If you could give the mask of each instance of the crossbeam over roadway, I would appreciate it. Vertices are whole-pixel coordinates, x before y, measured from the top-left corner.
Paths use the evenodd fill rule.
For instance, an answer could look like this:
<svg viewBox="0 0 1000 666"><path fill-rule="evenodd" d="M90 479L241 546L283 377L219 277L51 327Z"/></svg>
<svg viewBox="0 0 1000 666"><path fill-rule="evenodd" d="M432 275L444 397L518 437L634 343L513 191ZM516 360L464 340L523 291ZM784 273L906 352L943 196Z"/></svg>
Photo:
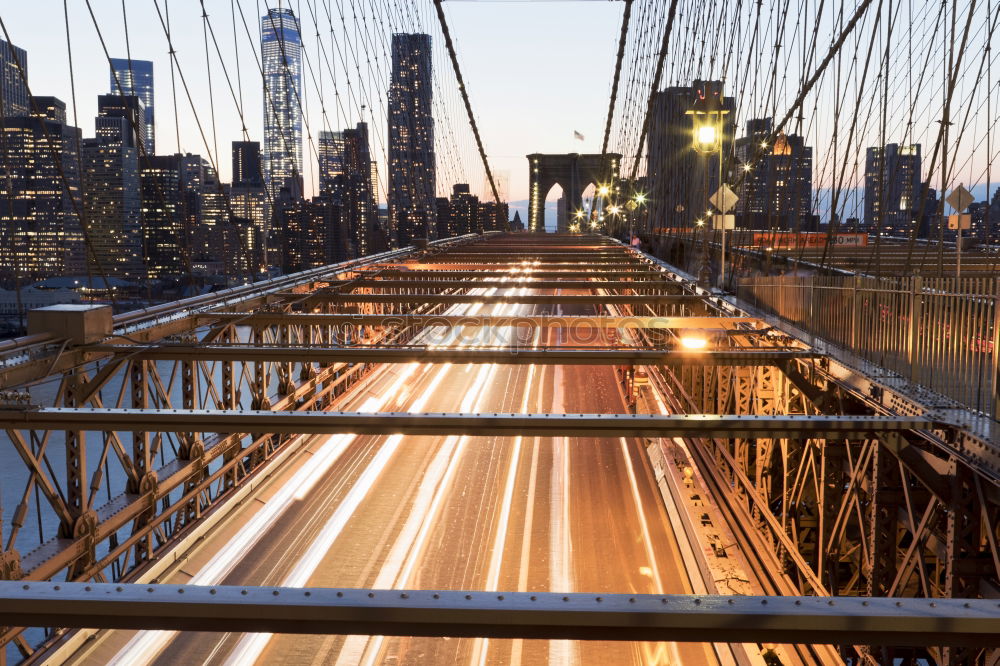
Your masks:
<svg viewBox="0 0 1000 666"><path fill-rule="evenodd" d="M319 326L324 325L390 326L417 326L421 327L444 326L487 327L506 326L617 329L623 328L648 329L734 329L738 326L759 324L759 320L745 317L667 317L558 316L552 315L418 315L407 314L388 315L253 312L249 313L208 313L195 315L198 323L219 322L230 322L248 326L285 325Z"/></svg>
<svg viewBox="0 0 1000 666"><path fill-rule="evenodd" d="M345 281L330 286L337 288L370 288L413 289L436 288L489 288L528 287L534 289L579 289L583 290L604 289L613 290L632 289L671 290L680 291L683 287L679 283L662 280L634 281L617 280L583 281L537 280L530 274L509 276L506 280L490 279L472 281L466 280L416 279L365 279ZM523 277L526 282L520 282Z"/></svg>
<svg viewBox="0 0 1000 666"><path fill-rule="evenodd" d="M1000 632L996 599L935 599L779 597L704 595L596 594L545 592L503 592L225 586L0 582L0 620L3 624L114 629L152 629L186 631L291 633L634 641L824 643L860 643L923 646L946 645L992 646Z"/></svg>
<svg viewBox="0 0 1000 666"><path fill-rule="evenodd" d="M602 267L590 267L584 270L576 269L555 270L547 269L540 269L536 267L529 272L521 274L533 278L560 279L595 279L628 278L638 280L646 280L662 278L663 272L639 267L632 270L607 270ZM383 277L456 279L469 280L508 278L512 275L510 271L499 270L455 269L414 269L404 270L398 269L369 270L359 271L358 274L366 276L378 275Z"/></svg>
<svg viewBox="0 0 1000 666"><path fill-rule="evenodd" d="M692 294L619 294L609 295L587 294L498 294L486 295L464 294L345 294L321 292L302 297L305 302L325 302L333 304L384 303L472 304L477 303L489 304L502 303L533 304L590 304L594 305L635 304L686 304L703 303L703 297ZM519 286L512 283L511 287Z"/></svg>
<svg viewBox="0 0 1000 666"><path fill-rule="evenodd" d="M302 411L148 409L114 409L43 408L39 409L0 409L0 429L66 430L155 432L267 432L279 434L315 434L348 433L379 435L466 435L612 438L625 437L685 437L754 438L797 437L839 439L868 436L872 433L930 429L936 426L932 419L906 416L802 415L760 416L748 415L546 414L470 413L430 413Z"/></svg>
<svg viewBox="0 0 1000 666"><path fill-rule="evenodd" d="M794 360L821 358L819 353L801 349L721 350L695 351L582 347L572 348L564 346L543 348L522 347L471 348L463 347L444 348L423 346L391 347L333 347L290 345L184 345L167 344L158 346L98 345L88 348L89 351L126 355L134 359L308 363L452 363L522 365L528 364L569 365L751 366L776 365Z"/></svg>

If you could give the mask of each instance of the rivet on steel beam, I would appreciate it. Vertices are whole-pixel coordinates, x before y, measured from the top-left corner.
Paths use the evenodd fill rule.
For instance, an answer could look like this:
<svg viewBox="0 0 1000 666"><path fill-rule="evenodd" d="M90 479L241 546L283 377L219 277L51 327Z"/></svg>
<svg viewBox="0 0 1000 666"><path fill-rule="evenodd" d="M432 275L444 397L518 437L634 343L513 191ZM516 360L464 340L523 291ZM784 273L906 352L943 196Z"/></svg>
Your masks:
<svg viewBox="0 0 1000 666"><path fill-rule="evenodd" d="M116 589L117 592L121 592L123 591L123 587L119 586L117 586ZM24 587L27 588L27 586Z"/></svg>
<svg viewBox="0 0 1000 666"><path fill-rule="evenodd" d="M304 594L304 596L309 597L311 596L311 592L309 591L305 591Z"/></svg>
<svg viewBox="0 0 1000 666"><path fill-rule="evenodd" d="M537 600L537 596L533 595L530 598L531 601L535 601Z"/></svg>
<svg viewBox="0 0 1000 666"><path fill-rule="evenodd" d="M61 588L61 586L59 585L55 585L54 588L54 590L59 591Z"/></svg>
<svg viewBox="0 0 1000 666"><path fill-rule="evenodd" d="M466 594L465 597L466 600L470 600L472 599L472 595L470 594Z"/></svg>
<svg viewBox="0 0 1000 666"><path fill-rule="evenodd" d="M241 591L241 595L247 595L248 593L249 592L245 589L244 589L242 590Z"/></svg>
<svg viewBox="0 0 1000 666"><path fill-rule="evenodd" d="M213 588L209 590L210 595L215 595L217 594L217 590Z"/></svg>
<svg viewBox="0 0 1000 666"><path fill-rule="evenodd" d="M695 600L694 598L694 602L696 605L700 605L702 602L700 598L696 598Z"/></svg>
<svg viewBox="0 0 1000 666"><path fill-rule="evenodd" d="M867 601L863 601L862 604L864 606L868 606L870 602L866 600Z"/></svg>
<svg viewBox="0 0 1000 666"><path fill-rule="evenodd" d="M339 591L336 594L337 597L343 597L343 592Z"/></svg>
<svg viewBox="0 0 1000 666"><path fill-rule="evenodd" d="M727 603L731 605L735 603L733 599L729 599L728 598Z"/></svg>
<svg viewBox="0 0 1000 666"><path fill-rule="evenodd" d="M273 596L279 596L279 594L280 594L278 590L275 590L272 592Z"/></svg>
<svg viewBox="0 0 1000 666"><path fill-rule="evenodd" d="M602 597L598 596L597 598L596 596L596 602L602 602Z"/></svg>
<svg viewBox="0 0 1000 666"><path fill-rule="evenodd" d="M25 590L26 590L30 589L30 585L26 584L25 584L21 587Z"/></svg>
<svg viewBox="0 0 1000 666"><path fill-rule="evenodd" d="M832 606L835 605L834 599L833 601L832 599L828 601L828 605Z"/></svg>
<svg viewBox="0 0 1000 666"><path fill-rule="evenodd" d="M183 594L185 589L181 588L177 590L179 594Z"/></svg>
<svg viewBox="0 0 1000 666"><path fill-rule="evenodd" d="M374 598L375 594L373 592L369 592L368 595L369 598Z"/></svg>
<svg viewBox="0 0 1000 666"><path fill-rule="evenodd" d="M802 604L801 600L795 600L794 604L798 606Z"/></svg>
<svg viewBox="0 0 1000 666"><path fill-rule="evenodd" d="M408 598L408 594L404 592L405 593L401 593L400 596L402 599L406 599Z"/></svg>
<svg viewBox="0 0 1000 666"><path fill-rule="evenodd" d="M498 595L497 598L498 600L503 601L505 597L503 596L505 595Z"/></svg>
<svg viewBox="0 0 1000 666"><path fill-rule="evenodd" d="M768 603L767 599L762 599L761 602L762 605L766 605Z"/></svg>
<svg viewBox="0 0 1000 666"><path fill-rule="evenodd" d="M92 591L92 587L88 585L89 586L85 586L85 591Z"/></svg>
<svg viewBox="0 0 1000 666"><path fill-rule="evenodd" d="M433 598L436 599L440 599L440 595L436 593L434 595L433 593Z"/></svg>
<svg viewBox="0 0 1000 666"><path fill-rule="evenodd" d="M629 601L629 603L635 603L635 598L630 598Z"/></svg>

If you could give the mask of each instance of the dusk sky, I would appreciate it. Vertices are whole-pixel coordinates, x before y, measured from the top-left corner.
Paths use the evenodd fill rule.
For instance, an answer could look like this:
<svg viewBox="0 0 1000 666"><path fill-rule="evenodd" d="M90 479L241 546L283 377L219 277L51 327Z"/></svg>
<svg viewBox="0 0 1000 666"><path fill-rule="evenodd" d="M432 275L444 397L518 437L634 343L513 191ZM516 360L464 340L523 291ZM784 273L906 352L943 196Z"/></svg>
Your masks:
<svg viewBox="0 0 1000 666"><path fill-rule="evenodd" d="M447 2L445 7L484 142L494 169L510 177L510 200L527 198L527 153L600 151L622 4L601 2ZM29 82L33 94L57 96L66 102L72 123L73 112L62 1L37 0L29 3L4 3L3 16L12 41L28 51ZM178 77L178 109L181 151L203 154L215 153L201 12L197 2L160 2L161 12L168 8L178 61L195 100L210 148L205 146ZM131 57L155 62L158 153L171 152L177 147L166 39L153 0L127 3ZM97 95L109 91L108 67L85 3L71 1L69 14L79 122L85 136L92 135ZM258 17L277 2L240 2L253 41L248 38L237 9L236 21L242 91L250 140L262 140L261 85L249 47L258 48ZM210 40L219 169L223 179L229 181L229 142L241 139L239 115ZM91 1L111 57L126 57L121 2ZM206 0L205 7L231 77L235 78L235 52L229 1ZM458 124L469 180L474 192L483 188L483 177L457 94L449 103L451 125ZM308 55L318 64L310 6L323 13L322 3L297 1L292 4L301 18ZM330 126L336 130L358 121L358 109L343 103L343 113L328 99ZM312 132L322 128L316 89L306 73L303 79ZM434 42L434 66L439 76L452 76L443 43ZM436 20L429 3L421 3L423 29L436 32ZM304 150L307 183L315 177L309 145ZM384 136L372 139L372 151L383 161ZM329 98L332 78L325 72L321 82ZM447 178L439 178L439 190L451 188ZM388 84L387 67L381 85L383 96ZM574 129L585 136L584 142L573 139ZM451 129L439 118L438 132ZM372 131L385 135L384 121ZM319 27L329 26L321 13Z"/></svg>
<svg viewBox="0 0 1000 666"><path fill-rule="evenodd" d="M616 2L521 1L499 2L447 1L444 5L491 165L501 179L510 178L509 200L527 199L527 153L600 151L623 4ZM303 79L307 132L349 127L363 117L371 123L372 155L379 161L384 203L386 125L384 112L389 69L383 50L355 67L347 46L364 43L364 28L358 37L350 12L354 6L373 43L395 30L430 32L434 38L435 112L438 137L438 191L445 194L453 182L468 181L474 193L484 194L484 178L430 0L400 3L294 0L290 3L302 20L307 66ZM250 140L262 140L260 76L251 49L259 49L259 16L277 1L236 2L235 22L227 0L204 0L219 46L222 64L210 41L208 68L200 4L194 1L143 0L126 3L132 57L156 63L157 152L172 152L177 146L167 44L157 11L168 9L178 60L206 134L203 140L178 75L176 107L180 150L218 158L222 179L229 180L229 142L241 139L241 124L223 72L223 63L243 104ZM733 50L733 45L747 46L754 19L749 6L742 9L736 33L717 46L723 59L707 65L681 50L692 48L675 39L661 85L675 85L699 77L725 77L736 98L739 128L747 118L783 115L815 64L801 65L801 36L788 42L777 66L768 64L768 45L758 43L759 52ZM895 32L890 71L890 108L912 108L911 115L889 112L885 142L908 140L923 143L927 154L934 143L940 110L939 38L932 43L930 67L922 64L935 14L921 4L900 8L899 22L915 34L912 44ZM14 43L27 49L32 93L62 97L73 115L62 1L36 0L29 3L5 2L2 15ZM840 84L833 65L806 100L803 133L815 151L816 212L828 216L829 186L838 172L831 149L834 100L843 95L849 107L841 115L841 138L847 135L859 68L852 65L850 53L864 53L876 21L871 11L849 41ZM108 67L85 2L69 2L79 123L86 135L92 135L97 95L108 91ZM999 178L987 168L985 135L992 134L991 153L997 154L997 127L984 112L953 137L948 156L956 162L948 188L964 183L982 198L987 181ZM986 22L976 20L957 88L955 110L983 109L987 97L1000 98L1000 76L985 85L981 66ZM870 106L879 93L870 80L871 96L860 96L858 131L846 152L852 156L841 200L849 216L858 205L865 147L879 143L879 121ZM111 57L127 55L121 3L110 0L91 0ZM781 88L774 95L756 76L744 83L741 74L770 68L782 72ZM307 141L304 151L307 193L315 187L315 151ZM826 8L819 24L818 44L829 44L836 34ZM696 16L678 16L677 38L691 34ZM910 104L918 72L929 73L921 98ZM345 6L347 37L336 8ZM332 8L333 40L325 9ZM765 3L765 18L776 10L773 3ZM882 34L869 42L881 50ZM315 32L321 32L322 53L317 47ZM327 116L321 114L320 87ZM574 140L574 129L586 138Z"/></svg>

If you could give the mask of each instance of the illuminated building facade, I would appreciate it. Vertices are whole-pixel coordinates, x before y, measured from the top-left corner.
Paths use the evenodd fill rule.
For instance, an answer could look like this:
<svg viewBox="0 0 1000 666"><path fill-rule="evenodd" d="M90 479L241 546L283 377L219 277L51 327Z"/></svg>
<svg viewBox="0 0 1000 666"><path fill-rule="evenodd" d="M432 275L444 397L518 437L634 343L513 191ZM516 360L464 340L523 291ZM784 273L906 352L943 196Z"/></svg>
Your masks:
<svg viewBox="0 0 1000 666"><path fill-rule="evenodd" d="M371 189L371 162L367 123L358 123L357 128L344 130L343 135L344 140L343 213L353 247L355 256L363 256L387 250L387 240L378 222L378 210L374 194Z"/></svg>
<svg viewBox="0 0 1000 666"><path fill-rule="evenodd" d="M431 37L427 34L393 34L392 39L392 69L390 82L388 112L389 132L388 160L389 184L388 192L389 226L394 231L399 248L410 245L413 238L434 238L437 230L436 215L436 185L434 139L434 121L432 111L432 74Z"/></svg>
<svg viewBox="0 0 1000 666"><path fill-rule="evenodd" d="M748 120L745 136L738 139L734 147L735 159L730 182L740 183L736 193L739 197L736 209L737 225L744 228L790 230L812 230L818 220L812 214L812 178L813 152L811 147L805 146L802 136L779 133L772 142L773 122L771 118Z"/></svg>
<svg viewBox="0 0 1000 666"><path fill-rule="evenodd" d="M151 155L155 154L154 103L154 82L153 65L152 61L118 58L110 58L110 92L115 95L137 96L143 103L143 118L146 136L145 152Z"/></svg>
<svg viewBox="0 0 1000 666"><path fill-rule="evenodd" d="M302 74L301 37L299 21L291 9L278 7L261 18L261 47L263 63L264 93L264 136L262 160L265 185L272 201L288 179L301 179L303 161L302 148L301 78Z"/></svg>
<svg viewBox="0 0 1000 666"><path fill-rule="evenodd" d="M149 156L140 160L140 171L142 218L142 241L146 274L148 278L155 279L180 275L184 268L184 239L188 236L184 227L185 218L181 196L181 155Z"/></svg>
<svg viewBox="0 0 1000 666"><path fill-rule="evenodd" d="M888 144L884 148L872 147L867 150L865 171L864 224L869 231L890 235L908 234L914 219L918 218L921 204L921 144Z"/></svg>
<svg viewBox="0 0 1000 666"><path fill-rule="evenodd" d="M87 255L92 273L125 278L139 278L144 276L142 265L141 196L137 139L133 123L134 115L142 104L135 96L124 98L137 101L124 106L108 103L102 107L99 100L99 115L95 120L96 138L83 140L81 151L84 217L88 224L91 252ZM120 96L105 95L113 101L122 100Z"/></svg>
<svg viewBox="0 0 1000 666"><path fill-rule="evenodd" d="M0 144L0 227L0 280L30 279L80 272L84 269L83 240L77 212L80 206L80 177L78 166L79 129L65 125L65 106L60 100L50 97L36 97L31 100L39 111L30 115L8 116L0 119L3 140Z"/></svg>
<svg viewBox="0 0 1000 666"><path fill-rule="evenodd" d="M0 117L22 117L28 115L30 107L28 88L25 82L27 75L27 56L25 50L0 39L0 94L2 94L2 107L0 107Z"/></svg>
<svg viewBox="0 0 1000 666"><path fill-rule="evenodd" d="M344 174L344 137L342 132L324 130L319 132L317 145L318 159L319 190L321 194L339 196L338 185L343 179L338 177Z"/></svg>

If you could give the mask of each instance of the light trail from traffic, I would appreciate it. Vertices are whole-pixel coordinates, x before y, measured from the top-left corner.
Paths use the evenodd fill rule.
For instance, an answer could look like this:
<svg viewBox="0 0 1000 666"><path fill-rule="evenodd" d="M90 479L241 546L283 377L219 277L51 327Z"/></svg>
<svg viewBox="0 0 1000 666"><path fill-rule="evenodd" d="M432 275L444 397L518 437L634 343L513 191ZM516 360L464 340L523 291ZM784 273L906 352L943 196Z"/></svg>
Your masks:
<svg viewBox="0 0 1000 666"><path fill-rule="evenodd" d="M346 435L326 439L313 447L311 459L284 475L259 508L251 502L228 519L238 526L198 546L189 562L207 560L190 579L171 574L179 582L204 582L211 573L213 583L326 587L463 589L495 591L688 592L687 576L640 443L633 440L502 438L485 433L474 437L381 437ZM367 636L296 637L266 634L179 634L175 632L108 632L86 654L117 647L118 663L342 663L435 663L502 664L584 662L702 664L717 661L712 649L697 645L467 639L452 640ZM380 369L344 400L364 411L432 411L549 413L625 411L612 368L413 363ZM428 328L413 341L437 348L452 346L489 347L515 340L517 328L500 326L477 329ZM553 306L473 303L448 308L454 314L538 315ZM543 293L530 287L532 265L512 267L510 288L474 289L482 295ZM578 344L570 329L535 329L528 346ZM243 536L252 523L255 536Z"/></svg>

